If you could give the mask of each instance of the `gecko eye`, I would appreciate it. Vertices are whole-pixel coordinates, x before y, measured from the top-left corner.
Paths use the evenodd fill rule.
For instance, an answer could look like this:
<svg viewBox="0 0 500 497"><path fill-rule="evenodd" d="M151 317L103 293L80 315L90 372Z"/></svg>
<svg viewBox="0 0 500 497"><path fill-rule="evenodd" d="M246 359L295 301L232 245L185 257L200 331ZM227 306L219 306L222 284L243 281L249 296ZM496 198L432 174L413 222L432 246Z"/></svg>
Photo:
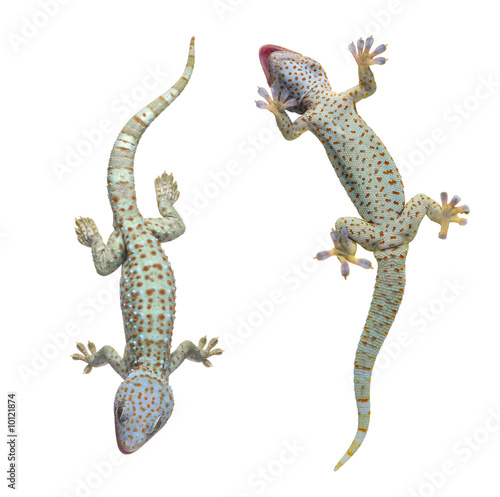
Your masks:
<svg viewBox="0 0 500 497"><path fill-rule="evenodd" d="M160 429L162 425L162 421L161 417L158 417L155 422L152 431L151 429L151 434L155 433L156 432Z"/></svg>
<svg viewBox="0 0 500 497"><path fill-rule="evenodd" d="M119 421L122 422L123 413L124 409L123 406L119 406L117 409L116 414Z"/></svg>

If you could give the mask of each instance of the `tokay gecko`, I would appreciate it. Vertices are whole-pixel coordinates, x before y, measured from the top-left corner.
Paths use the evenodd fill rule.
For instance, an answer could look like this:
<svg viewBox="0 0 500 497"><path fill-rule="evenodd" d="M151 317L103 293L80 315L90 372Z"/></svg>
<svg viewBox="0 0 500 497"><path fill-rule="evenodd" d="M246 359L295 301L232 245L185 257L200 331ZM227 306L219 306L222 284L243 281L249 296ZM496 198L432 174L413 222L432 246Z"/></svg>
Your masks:
<svg viewBox="0 0 500 497"><path fill-rule="evenodd" d="M449 225L452 221L465 226L466 220L459 217L459 213L469 214L468 206L456 206L461 200L455 195L449 203L446 192L441 194L442 206L424 194L417 195L405 204L402 180L391 156L379 138L357 113L356 104L374 93L376 86L370 65L386 63L386 59L378 56L387 49L383 44L372 51L373 37L369 37L365 42L360 39L356 45L350 44L349 49L358 64L359 84L341 93L334 92L321 65L312 59L282 47L271 45L262 46L258 55L272 93L271 97L263 87L257 91L266 101L256 101L258 108L269 110L275 115L278 127L286 140L293 140L309 129L322 142L335 172L362 219L344 216L337 220L331 234L334 248L317 254L318 261L335 255L340 260L342 276L348 277L350 263L371 269L369 260L355 257L357 244L374 253L378 266L375 288L367 319L357 348L354 367L355 394L358 411L358 429L352 444L336 466L336 471L355 453L365 438L370 418L370 380L376 357L397 313L405 288L405 262L409 244L414 239L421 221L426 215L441 226L439 238L446 238ZM296 112L301 116L292 122L286 111Z"/></svg>
<svg viewBox="0 0 500 497"><path fill-rule="evenodd" d="M163 174L155 180L156 195L161 218L144 218L138 209L134 183L134 158L137 145L144 132L157 116L171 104L188 84L194 65L194 37L191 41L187 64L183 74L173 87L141 110L127 122L114 144L108 166L108 194L113 213L114 230L105 246L94 222L88 218L77 219L75 228L79 242L91 249L95 268L100 275L109 275L121 265L120 298L126 341L123 358L109 345L97 350L93 342L88 342L88 350L81 342L76 345L81 354L72 355L73 359L87 362L84 373L90 373L92 368L109 364L124 380L119 387L114 401L115 432L119 449L126 455L136 451L164 427L172 413L174 402L169 380L170 375L186 359L201 363L210 368L209 356L221 354L222 350L213 348L218 340L214 338L208 342L204 336L197 346L186 340L172 353L171 342L175 311L175 296L176 292L174 274L160 244L175 239L184 233L185 226L174 206L180 194L172 175Z"/></svg>

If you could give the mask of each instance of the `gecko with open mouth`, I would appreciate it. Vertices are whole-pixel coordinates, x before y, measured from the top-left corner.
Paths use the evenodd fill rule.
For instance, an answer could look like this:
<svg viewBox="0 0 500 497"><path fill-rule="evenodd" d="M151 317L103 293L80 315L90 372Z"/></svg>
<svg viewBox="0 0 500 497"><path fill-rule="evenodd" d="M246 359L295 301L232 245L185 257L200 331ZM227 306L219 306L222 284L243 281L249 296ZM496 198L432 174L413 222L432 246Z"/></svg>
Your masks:
<svg viewBox="0 0 500 497"><path fill-rule="evenodd" d="M379 138L357 113L356 104L374 93L376 85L370 66L374 64L384 65L386 59L378 56L386 50L386 45L381 45L371 52L374 37L368 37L365 43L362 39L348 46L358 65L359 83L348 90L338 93L333 91L321 64L301 54L276 45L264 45L258 55L272 93L271 97L263 87L257 91L265 100L256 102L259 108L268 110L274 114L279 128L285 139L294 140L307 131L312 131L324 146L333 168L361 217L342 217L337 220L331 234L335 248L316 254L319 261L336 255L341 264L341 274L346 278L349 273L349 262L367 269L372 267L368 260L355 257L357 244L374 253L378 266L375 288L367 319L357 349L354 366L354 378L355 394L358 411L358 429L352 444L336 466L336 471L358 450L366 435L370 418L370 382L375 359L394 320L403 296L405 284L405 264L409 243L414 239L421 221L426 215L441 226L438 238L445 239L451 221L465 226L466 220L457 214L469 214L467 205L457 206L461 199L455 195L449 203L446 192L441 194L442 206L423 193L416 196L406 203L400 174L391 156ZM293 123L286 111L301 114Z"/></svg>

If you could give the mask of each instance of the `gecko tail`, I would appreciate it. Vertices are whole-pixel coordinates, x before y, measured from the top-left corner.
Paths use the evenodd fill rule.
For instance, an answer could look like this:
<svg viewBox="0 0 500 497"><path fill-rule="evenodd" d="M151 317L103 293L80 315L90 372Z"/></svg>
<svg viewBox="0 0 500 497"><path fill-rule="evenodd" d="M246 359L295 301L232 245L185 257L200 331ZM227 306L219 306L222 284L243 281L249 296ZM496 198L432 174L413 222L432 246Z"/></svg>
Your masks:
<svg viewBox="0 0 500 497"><path fill-rule="evenodd" d="M374 252L378 265L377 274L373 296L366 322L357 348L354 366L354 381L355 395L358 412L358 425L356 435L348 450L334 468L335 472L346 463L360 447L366 435L370 420L370 386L372 373L376 358L397 314L404 293L405 283L405 266L408 244Z"/></svg>
<svg viewBox="0 0 500 497"><path fill-rule="evenodd" d="M333 470L336 471L342 466L351 458L361 445L365 437L367 432L370 419L370 414L369 409L370 403L368 399L365 407L369 410L366 414L359 414L358 410L358 426L356 435L353 441L348 449L344 455L337 464ZM358 406L359 409L359 403Z"/></svg>
<svg viewBox="0 0 500 497"><path fill-rule="evenodd" d="M189 82L194 66L194 36L190 43L188 60L182 75L172 87L134 115L125 125L119 134L114 144L109 161L108 170L108 194L112 209L116 213L124 208L130 208L129 205L136 205L135 187L133 174L135 153L140 139L149 126L182 92Z"/></svg>

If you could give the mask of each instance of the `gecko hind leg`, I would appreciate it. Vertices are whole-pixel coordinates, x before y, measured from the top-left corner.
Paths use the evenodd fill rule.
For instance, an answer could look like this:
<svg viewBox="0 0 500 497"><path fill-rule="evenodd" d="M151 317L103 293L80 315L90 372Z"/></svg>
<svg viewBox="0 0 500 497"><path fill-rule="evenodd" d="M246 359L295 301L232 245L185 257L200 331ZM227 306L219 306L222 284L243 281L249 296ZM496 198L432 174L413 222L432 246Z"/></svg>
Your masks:
<svg viewBox="0 0 500 497"><path fill-rule="evenodd" d="M334 249L320 252L315 257L321 261L336 255L341 263L341 275L346 279L350 272L349 263L350 263L360 266L366 269L372 268L371 262L366 259L360 258L356 258L355 255L357 248L357 244L349 238L349 233L346 227L341 227L340 232L332 229L331 236L334 245Z"/></svg>
<svg viewBox="0 0 500 497"><path fill-rule="evenodd" d="M470 210L467 205L457 206L460 201L459 197L455 195L448 204L448 194L444 192L441 195L442 206L437 202L425 194L421 194L417 195L408 201L398 218L396 225L399 231L406 234L406 242L411 242L415 237L422 219L427 215L430 220L440 225L441 229L438 235L440 239L446 239L450 223L454 222L463 226L467 223L466 219L460 217L459 214L469 214Z"/></svg>
<svg viewBox="0 0 500 497"><path fill-rule="evenodd" d="M180 194L177 186L177 182L173 179L173 174L168 174L164 172L154 180L157 199L158 204L160 209L164 209L163 205L165 202L173 205L178 199Z"/></svg>
<svg viewBox="0 0 500 497"><path fill-rule="evenodd" d="M75 230L78 240L83 245L91 248L95 268L100 275L105 276L112 273L124 262L126 255L125 243L120 229L115 228L114 232L109 237L107 244L104 243L96 225L91 218L81 218L75 220L76 225Z"/></svg>
<svg viewBox="0 0 500 497"><path fill-rule="evenodd" d="M173 174L168 174L164 172L154 180L158 208L162 218L145 218L145 224L155 237L162 243L173 240L182 235L185 231L185 225L181 217L173 205L179 198L179 192L176 181L174 181Z"/></svg>
<svg viewBox="0 0 500 497"><path fill-rule="evenodd" d="M87 247L91 247L94 238L98 239L100 235L96 225L92 219L80 217L80 219L75 219L75 223L76 225L75 230L79 243Z"/></svg>

